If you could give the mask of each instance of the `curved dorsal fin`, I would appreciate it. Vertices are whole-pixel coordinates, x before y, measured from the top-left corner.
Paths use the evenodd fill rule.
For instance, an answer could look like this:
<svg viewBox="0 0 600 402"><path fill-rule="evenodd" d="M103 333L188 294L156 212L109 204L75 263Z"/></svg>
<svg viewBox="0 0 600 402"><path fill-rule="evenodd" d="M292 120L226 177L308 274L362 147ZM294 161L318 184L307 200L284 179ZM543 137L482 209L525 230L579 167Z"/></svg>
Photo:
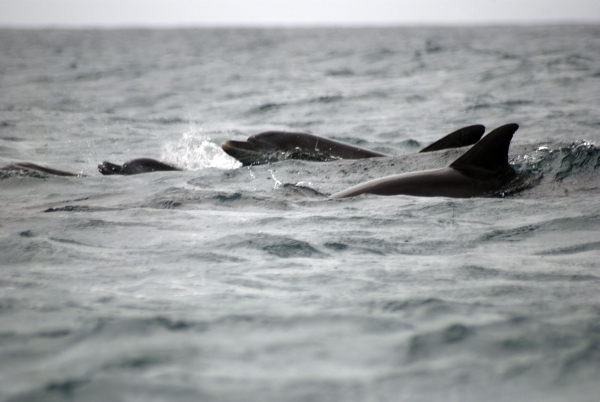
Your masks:
<svg viewBox="0 0 600 402"><path fill-rule="evenodd" d="M497 172L508 167L508 152L511 139L513 135L519 127L517 123L511 123L497 128L483 138L468 151L452 163L450 167L458 169L470 169L483 170L491 172Z"/></svg>
<svg viewBox="0 0 600 402"><path fill-rule="evenodd" d="M451 148L455 148L467 146L474 144L482 137L485 131L485 127L482 125L473 125L471 126L464 127L449 134L428 146L419 151L419 153L428 152Z"/></svg>

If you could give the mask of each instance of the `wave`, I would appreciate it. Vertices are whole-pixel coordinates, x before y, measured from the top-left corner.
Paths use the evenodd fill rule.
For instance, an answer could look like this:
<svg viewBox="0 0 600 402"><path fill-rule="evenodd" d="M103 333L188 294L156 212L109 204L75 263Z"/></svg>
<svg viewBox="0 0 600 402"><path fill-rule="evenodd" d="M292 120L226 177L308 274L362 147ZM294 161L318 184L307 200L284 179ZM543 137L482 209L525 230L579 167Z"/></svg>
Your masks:
<svg viewBox="0 0 600 402"><path fill-rule="evenodd" d="M600 166L600 148L588 141L580 140L567 145L553 144L548 145L544 144L538 146L532 151L521 154L511 158L511 164L520 176L521 180L514 188L506 190L517 192L521 190L532 190L526 194L549 195L564 195L592 191L600 189L600 178L596 172Z"/></svg>

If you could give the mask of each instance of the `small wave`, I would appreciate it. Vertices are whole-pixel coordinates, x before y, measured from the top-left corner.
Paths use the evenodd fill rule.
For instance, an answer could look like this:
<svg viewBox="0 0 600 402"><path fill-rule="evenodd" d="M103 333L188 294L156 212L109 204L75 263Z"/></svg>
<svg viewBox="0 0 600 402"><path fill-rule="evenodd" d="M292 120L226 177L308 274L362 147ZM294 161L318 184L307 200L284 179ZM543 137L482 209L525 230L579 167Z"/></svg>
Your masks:
<svg viewBox="0 0 600 402"><path fill-rule="evenodd" d="M78 205L68 205L63 207L49 208L43 211L43 212L47 213L52 212L89 212L93 210L93 209L88 206Z"/></svg>
<svg viewBox="0 0 600 402"><path fill-rule="evenodd" d="M250 114L261 113L263 113L279 109L280 107L285 106L285 103L273 103L269 102L261 105L257 107L253 108L249 111Z"/></svg>
<svg viewBox="0 0 600 402"><path fill-rule="evenodd" d="M447 313L452 310L451 303L437 298L416 299L410 298L412 299L392 300L388 300L381 303L381 305L376 305L375 307L387 313L392 313L405 312L409 314L420 314L429 317L442 313Z"/></svg>
<svg viewBox="0 0 600 402"><path fill-rule="evenodd" d="M325 95L311 100L311 102L318 103L331 103L339 101L343 99L344 98L340 95Z"/></svg>
<svg viewBox="0 0 600 402"><path fill-rule="evenodd" d="M588 339L581 343L578 349L576 349L567 354L562 363L561 368L561 372L563 376L570 375L587 367L591 368L592 367L597 370L598 364L600 361L600 340L596 338L598 336L593 334L594 338Z"/></svg>
<svg viewBox="0 0 600 402"><path fill-rule="evenodd" d="M589 141L581 140L566 146L555 147L544 145L538 146L535 150L513 157L510 162L521 178L515 185L515 192L535 188L535 192L540 193L557 194L557 189L562 194L593 190L597 190L600 186L596 172L600 165L600 149Z"/></svg>
<svg viewBox="0 0 600 402"><path fill-rule="evenodd" d="M475 334L475 328L458 323L455 323L432 332L414 335L410 340L407 352L408 361L413 361L440 353L442 349L450 348L463 341L469 337Z"/></svg>
<svg viewBox="0 0 600 402"><path fill-rule="evenodd" d="M537 254L540 255L566 255L582 253L587 252L600 250L600 242L591 242L587 243L566 247L548 250Z"/></svg>
<svg viewBox="0 0 600 402"><path fill-rule="evenodd" d="M141 204L136 204L135 207L139 207L157 209L172 209L219 208L252 208L285 210L289 209L294 205L290 201L281 199L274 199L271 194L267 193L263 194L258 194L254 192L237 191L233 192L209 190L193 190L182 188L173 188L157 194L147 201Z"/></svg>
<svg viewBox="0 0 600 402"><path fill-rule="evenodd" d="M435 40L427 39L425 45L425 51L428 53L435 53L439 52L443 50L443 47Z"/></svg>
<svg viewBox="0 0 600 402"><path fill-rule="evenodd" d="M183 124L188 123L188 120L178 117L159 117L161 118L152 119L152 121L158 124L165 125L170 125Z"/></svg>
<svg viewBox="0 0 600 402"><path fill-rule="evenodd" d="M600 150L594 144L584 140L573 143L569 147L561 149L562 158L559 170L555 175L556 179L561 180L574 174L583 173L589 173L600 167Z"/></svg>
<svg viewBox="0 0 600 402"><path fill-rule="evenodd" d="M279 236L261 233L257 234L237 236L229 236L218 240L219 247L228 246L226 247L244 248L261 252L281 258L322 258L328 255L319 250L309 243L304 241L285 236Z"/></svg>
<svg viewBox="0 0 600 402"><path fill-rule="evenodd" d="M331 76L351 76L355 74L354 71L348 68L342 68L340 69L331 69L326 71L326 75Z"/></svg>
<svg viewBox="0 0 600 402"><path fill-rule="evenodd" d="M45 390L46 391L54 393L68 395L72 395L75 390L87 384L91 380L85 379L69 379L61 381L54 381L50 382L46 385Z"/></svg>
<svg viewBox="0 0 600 402"><path fill-rule="evenodd" d="M320 200L326 197L326 195L312 188L312 183L299 182L295 184L286 183L281 186L280 189L286 198L286 199L295 198L301 198L316 199Z"/></svg>
<svg viewBox="0 0 600 402"><path fill-rule="evenodd" d="M483 242L490 241L508 241L510 242L521 241L526 238L533 236L538 228L539 230L539 225L525 225L514 228L502 230L503 229L498 229L494 230L490 233L484 235L479 239Z"/></svg>
<svg viewBox="0 0 600 402"><path fill-rule="evenodd" d="M241 167L241 163L228 155L206 135L197 130L192 126L190 130L184 133L177 139L166 144L162 156L162 160L180 167L185 170L197 170L209 168L215 168L227 170L234 169Z"/></svg>

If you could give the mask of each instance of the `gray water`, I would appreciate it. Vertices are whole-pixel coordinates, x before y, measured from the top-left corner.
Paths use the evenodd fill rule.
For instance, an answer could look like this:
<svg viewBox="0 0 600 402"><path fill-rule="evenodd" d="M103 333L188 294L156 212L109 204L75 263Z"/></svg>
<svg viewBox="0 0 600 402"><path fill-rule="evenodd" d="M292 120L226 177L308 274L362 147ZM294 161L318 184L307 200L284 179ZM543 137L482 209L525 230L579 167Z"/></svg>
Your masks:
<svg viewBox="0 0 600 402"><path fill-rule="evenodd" d="M61 177L26 171L0 172L0 401L531 401L597 401L600 390L600 178L600 26L435 28L107 30L0 30L0 166L23 160L87 176ZM490 129L509 122L520 123L510 149L510 162L522 178L521 185L487 198L464 199L366 196L334 201L325 196L375 177L449 165L464 149L416 155L417 150L461 126L479 123ZM320 163L293 160L245 168L219 150L221 143L271 129L303 130L394 155L390 158ZM103 160L119 163L137 157L154 157L186 171L102 177L95 166Z"/></svg>

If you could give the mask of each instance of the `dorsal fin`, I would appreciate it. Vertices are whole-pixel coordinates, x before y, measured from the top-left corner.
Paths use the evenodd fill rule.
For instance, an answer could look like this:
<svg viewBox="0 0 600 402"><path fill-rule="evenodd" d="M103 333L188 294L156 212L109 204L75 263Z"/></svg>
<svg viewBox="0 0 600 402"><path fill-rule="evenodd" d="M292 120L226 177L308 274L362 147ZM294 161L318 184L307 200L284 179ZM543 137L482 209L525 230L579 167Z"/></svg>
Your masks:
<svg viewBox="0 0 600 402"><path fill-rule="evenodd" d="M421 153L426 152L430 152L445 149L462 147L472 145L479 141L485 132L485 127L482 125L473 125L471 126L467 126L449 134L437 141L419 151Z"/></svg>
<svg viewBox="0 0 600 402"><path fill-rule="evenodd" d="M483 170L491 172L497 172L508 167L508 151L512 137L518 128L518 124L512 123L497 128L488 134L463 155L453 162L450 167L458 169L472 169Z"/></svg>

